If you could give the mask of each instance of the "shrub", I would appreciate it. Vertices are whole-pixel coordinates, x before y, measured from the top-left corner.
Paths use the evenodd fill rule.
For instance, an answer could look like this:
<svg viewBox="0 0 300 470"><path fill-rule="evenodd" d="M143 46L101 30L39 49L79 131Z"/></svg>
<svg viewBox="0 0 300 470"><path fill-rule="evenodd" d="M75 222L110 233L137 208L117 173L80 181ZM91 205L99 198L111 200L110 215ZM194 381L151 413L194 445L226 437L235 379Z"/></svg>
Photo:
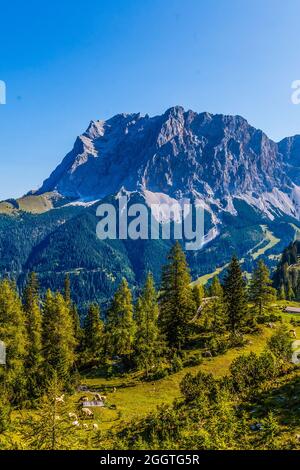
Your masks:
<svg viewBox="0 0 300 470"><path fill-rule="evenodd" d="M171 362L171 369L174 373L178 372L183 369L183 363L181 358L176 354L175 353Z"/></svg>
<svg viewBox="0 0 300 470"><path fill-rule="evenodd" d="M290 334L288 328L285 324L282 324L274 334L270 338L267 343L268 347L277 358L282 360L286 362L290 362L292 353L292 344Z"/></svg>

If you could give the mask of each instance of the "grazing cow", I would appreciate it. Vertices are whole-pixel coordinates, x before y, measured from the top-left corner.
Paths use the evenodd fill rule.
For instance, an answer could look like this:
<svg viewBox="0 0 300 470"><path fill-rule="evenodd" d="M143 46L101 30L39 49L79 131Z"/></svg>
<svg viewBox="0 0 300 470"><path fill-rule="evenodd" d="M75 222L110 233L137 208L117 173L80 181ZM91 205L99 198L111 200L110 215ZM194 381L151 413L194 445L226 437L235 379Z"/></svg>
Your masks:
<svg viewBox="0 0 300 470"><path fill-rule="evenodd" d="M89 417L93 417L94 415L92 411L88 408L82 408L82 412L85 416Z"/></svg>
<svg viewBox="0 0 300 470"><path fill-rule="evenodd" d="M113 387L113 393L116 393L117 390L116 387Z"/></svg>
<svg viewBox="0 0 300 470"><path fill-rule="evenodd" d="M204 352L203 353L203 357L210 358L212 357L212 355L211 351L206 351Z"/></svg>
<svg viewBox="0 0 300 470"><path fill-rule="evenodd" d="M99 426L98 428L98 424L94 423L93 425L93 429L96 430L98 430Z"/></svg>
<svg viewBox="0 0 300 470"><path fill-rule="evenodd" d="M296 331L292 329L289 331L290 335L291 333L293 337L296 338L297 336Z"/></svg>
<svg viewBox="0 0 300 470"><path fill-rule="evenodd" d="M84 402L85 401L89 401L89 397L85 396L82 396L79 400L79 401L83 401Z"/></svg>
<svg viewBox="0 0 300 470"><path fill-rule="evenodd" d="M78 420L76 420L72 422L72 425L75 426L79 426L79 424Z"/></svg>
<svg viewBox="0 0 300 470"><path fill-rule="evenodd" d="M69 418L72 418L76 420L78 419L76 414L71 412L69 413L68 414Z"/></svg>
<svg viewBox="0 0 300 470"><path fill-rule="evenodd" d="M65 395L64 394L59 397L55 397L57 398L55 399L57 403L64 403L64 397Z"/></svg>

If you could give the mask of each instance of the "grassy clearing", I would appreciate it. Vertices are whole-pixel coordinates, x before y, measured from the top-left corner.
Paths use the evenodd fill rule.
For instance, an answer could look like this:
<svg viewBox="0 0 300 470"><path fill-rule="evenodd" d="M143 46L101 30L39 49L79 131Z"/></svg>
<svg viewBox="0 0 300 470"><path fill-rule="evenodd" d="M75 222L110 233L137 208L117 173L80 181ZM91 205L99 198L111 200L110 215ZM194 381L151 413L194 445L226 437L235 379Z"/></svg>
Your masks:
<svg viewBox="0 0 300 470"><path fill-rule="evenodd" d="M255 260L260 256L280 242L280 241L281 240L274 236L274 234L269 230L268 229L266 225L261 225L261 227L264 233L265 238L268 242L268 244L261 248L256 251L257 252L252 253L252 258Z"/></svg>
<svg viewBox="0 0 300 470"><path fill-rule="evenodd" d="M210 280L219 275L222 271L228 267L228 262L227 264L221 267L217 268L214 272L201 276L191 283L192 286L199 285L204 285Z"/></svg>
<svg viewBox="0 0 300 470"><path fill-rule="evenodd" d="M142 382L140 373L134 373L106 379L98 375L98 369L92 370L88 375L82 376L81 384L87 386L90 392L81 391L74 394L71 398L75 412L77 408L79 419L81 424L85 423L89 425L89 432L81 428L79 432L82 437L93 436L92 424L97 423L101 432L118 427L121 423L133 421L142 417L155 410L159 405L172 403L175 399L180 397L180 382L188 372L195 374L201 370L212 374L216 377L222 377L228 373L231 363L237 356L252 351L258 353L262 352L268 339L274 332L273 328L263 327L260 333L247 336L248 342L244 347L232 349L221 355L211 358L205 358L200 365L185 368L179 372L157 381ZM80 416L81 398L85 396L92 400L94 392L99 392L107 396L107 406L103 408L92 408L95 416L91 419L86 419ZM272 310L282 314L283 320L287 322L295 316L282 313L282 308L286 305L300 305L295 302L280 301L272 306ZM274 391L274 395L266 399L266 409L274 405L281 394L281 387L279 391ZM29 410L20 412L14 412L14 420L18 420L20 415L25 416L35 412ZM297 337L300 338L300 327L296 327ZM296 407L296 402L292 404ZM258 418L260 413L258 409Z"/></svg>
<svg viewBox="0 0 300 470"><path fill-rule="evenodd" d="M114 410L106 408L95 409L95 421L101 425L101 429L108 429L118 425L122 421L130 421L154 411L158 405L165 403L170 403L176 398L180 397L180 383L184 376L189 372L195 374L201 370L207 372L219 377L227 374L231 363L239 354L252 351L260 353L264 348L267 340L275 330L264 328L261 334L248 336L249 342L245 347L241 348L231 349L224 354L210 359L204 359L203 363L197 366L187 367L175 374L171 375L166 378L153 382L140 382L140 374L131 374L126 377L107 379L99 377L85 377L82 382L89 387L89 390L101 391L107 395L108 399L108 404L117 406ZM92 393L80 392L73 397L74 403L78 401L81 396L86 395L92 397ZM113 387L116 387L117 391L113 394Z"/></svg>

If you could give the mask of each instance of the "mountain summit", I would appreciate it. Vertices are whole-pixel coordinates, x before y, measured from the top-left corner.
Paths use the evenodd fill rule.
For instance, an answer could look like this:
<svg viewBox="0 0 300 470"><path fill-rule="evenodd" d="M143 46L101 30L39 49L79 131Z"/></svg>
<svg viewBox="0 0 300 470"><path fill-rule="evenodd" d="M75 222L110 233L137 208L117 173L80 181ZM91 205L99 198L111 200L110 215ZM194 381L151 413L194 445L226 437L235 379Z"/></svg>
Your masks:
<svg viewBox="0 0 300 470"><path fill-rule="evenodd" d="M295 217L299 215L300 190L297 186L300 182L299 172L300 160L300 136L286 139L279 143L275 143L260 130L255 129L241 116L227 116L219 114L199 113L176 106L167 110L163 115L152 117L135 114L119 114L106 121L92 121L86 131L77 138L73 148L41 187L37 194L55 191L68 198L88 200L100 199L110 194L117 193L122 187L129 191L147 191L166 194L172 197L194 196L202 199L209 205L214 204L222 209L231 209L233 197L238 197L259 208L271 218L279 211Z"/></svg>

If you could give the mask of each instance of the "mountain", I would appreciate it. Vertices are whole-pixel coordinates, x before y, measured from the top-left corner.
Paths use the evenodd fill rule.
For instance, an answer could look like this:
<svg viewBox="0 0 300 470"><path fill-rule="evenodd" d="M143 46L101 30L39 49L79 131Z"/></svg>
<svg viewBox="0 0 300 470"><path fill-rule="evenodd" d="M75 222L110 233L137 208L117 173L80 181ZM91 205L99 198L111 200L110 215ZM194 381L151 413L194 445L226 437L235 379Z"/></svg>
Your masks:
<svg viewBox="0 0 300 470"><path fill-rule="evenodd" d="M233 197L238 197L261 209L268 215L279 210L293 216L299 217L300 188L296 186L299 176L293 177L297 172L300 159L300 141L296 138L286 139L278 144L269 139L263 132L250 126L246 120L239 116L212 115L208 113L195 113L178 106L170 109L161 116L150 117L137 114L124 114L118 115L107 121L92 121L85 133L78 137L72 150L41 187L38 194L56 191L66 197L78 199L100 199L110 194L116 193L123 187L130 191L148 191L156 193L163 193L176 198L195 195L209 204L214 203L220 208L230 210Z"/></svg>
<svg viewBox="0 0 300 470"><path fill-rule="evenodd" d="M116 205L120 195L127 194L130 202L143 202L149 205L154 202L162 201L168 204L183 198L200 199L205 209L205 244L202 250L187 253L194 280L200 277L200 282L210 279L214 273L221 273L233 252L237 253L242 259L245 272L249 272L258 258L262 256L271 268L275 266L284 247L296 237L300 226L300 136L290 137L276 143L241 117L199 113L176 106L166 111L163 115L151 117L138 114L120 114L106 121L92 121L85 132L76 139L74 146L38 191L29 193L21 199L0 202L0 246L1 272L16 277L21 286L28 270L38 271L42 286L56 288L66 272L71 273L78 300L83 302L97 297L104 303L124 274L137 289L148 270L152 270L158 280L161 265L172 242L167 240L140 240L136 242L128 240L101 241L96 238L96 209L100 201L110 201Z"/></svg>

